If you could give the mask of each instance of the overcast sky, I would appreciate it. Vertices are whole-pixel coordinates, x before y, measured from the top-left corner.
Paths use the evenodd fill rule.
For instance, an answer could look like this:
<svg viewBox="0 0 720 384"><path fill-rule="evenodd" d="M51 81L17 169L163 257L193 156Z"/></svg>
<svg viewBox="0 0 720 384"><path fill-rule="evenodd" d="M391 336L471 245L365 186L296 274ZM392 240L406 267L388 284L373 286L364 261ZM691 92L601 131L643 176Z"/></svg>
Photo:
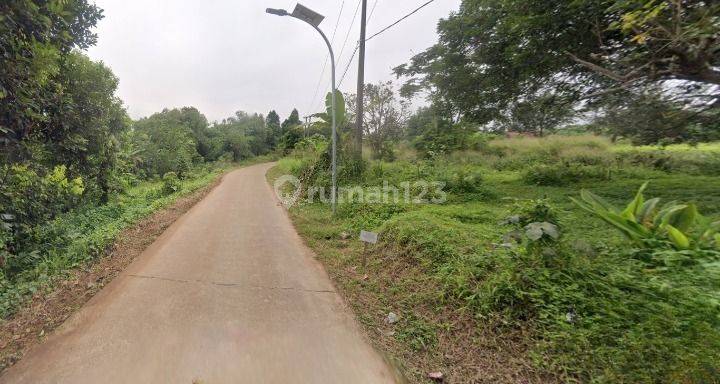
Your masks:
<svg viewBox="0 0 720 384"><path fill-rule="evenodd" d="M265 13L265 7L285 8L291 11L296 2L285 0L96 0L96 4L104 10L105 17L96 28L99 40L97 45L87 52L94 60L102 60L120 78L119 93L133 119L146 116L167 107L195 106L212 121L229 116L238 110L265 114L275 108L283 119L296 106L302 115L320 111L323 94L329 91L329 63L323 76L320 92L315 96L327 50L319 35L309 26L295 19L272 16ZM391 69L437 41L436 22L458 9L461 0L437 0L406 20L369 42L367 47L366 82L393 80ZM305 0L303 4L326 16L320 27L331 37L340 14L339 23L334 41L340 78L359 36L359 22L356 18L342 54L341 50L359 0ZM368 0L368 13L377 5L368 24L368 36L418 7L425 0ZM355 58L340 89L344 92L353 92L356 85L357 63Z"/></svg>

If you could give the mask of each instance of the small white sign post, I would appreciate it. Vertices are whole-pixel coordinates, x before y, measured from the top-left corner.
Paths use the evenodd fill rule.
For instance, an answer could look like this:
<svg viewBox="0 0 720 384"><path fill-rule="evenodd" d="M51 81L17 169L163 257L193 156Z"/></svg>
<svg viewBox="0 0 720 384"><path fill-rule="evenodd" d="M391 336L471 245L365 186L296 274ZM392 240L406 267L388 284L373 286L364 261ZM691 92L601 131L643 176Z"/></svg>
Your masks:
<svg viewBox="0 0 720 384"><path fill-rule="evenodd" d="M360 234L360 240L364 242L363 254L362 259L362 265L364 270L366 268L367 260L367 250L368 244L376 244L378 240L378 233L366 231L362 230Z"/></svg>
<svg viewBox="0 0 720 384"><path fill-rule="evenodd" d="M360 240L366 243L369 243L376 244L378 240L378 234L373 232L363 231L361 231L360 236Z"/></svg>

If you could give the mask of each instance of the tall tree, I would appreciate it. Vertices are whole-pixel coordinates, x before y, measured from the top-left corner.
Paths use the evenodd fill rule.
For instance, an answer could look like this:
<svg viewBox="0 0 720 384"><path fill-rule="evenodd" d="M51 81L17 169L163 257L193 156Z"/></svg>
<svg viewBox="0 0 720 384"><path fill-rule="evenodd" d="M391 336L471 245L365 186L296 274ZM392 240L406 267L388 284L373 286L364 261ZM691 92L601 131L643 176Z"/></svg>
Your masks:
<svg viewBox="0 0 720 384"><path fill-rule="evenodd" d="M283 122L281 126L283 135L288 132L289 129L299 125L303 124L302 123L299 117L299 113L297 109L293 109L289 117L285 120Z"/></svg>
<svg viewBox="0 0 720 384"><path fill-rule="evenodd" d="M141 150L143 163L142 167L148 175L161 176L168 172L176 172L181 178L184 172L188 170L191 163L201 158L197 151L197 142L192 129L188 124L177 119L177 109L171 110L166 109L161 112L139 120L133 124L133 139L136 147Z"/></svg>
<svg viewBox="0 0 720 384"><path fill-rule="evenodd" d="M415 56L410 63L396 68L396 74L411 77L403 89L404 94L411 94L421 89L430 89L437 105L480 122L486 122L501 117L523 97L553 94L557 103L572 103L581 97L594 98L611 91L678 80L696 85L687 89L689 97L706 98L703 102L718 102L720 80L720 22L720 3L700 0L464 0L459 10L438 24L439 43Z"/></svg>
<svg viewBox="0 0 720 384"><path fill-rule="evenodd" d="M49 124L48 116L53 113L58 101L64 94L62 78L58 76L67 64L67 56L73 48L84 49L96 43L96 36L91 30L102 16L101 11L86 0L8 0L0 2L0 144L5 144L0 149L0 155L10 161L17 160L25 156L20 142L33 133L52 131L55 127Z"/></svg>
<svg viewBox="0 0 720 384"><path fill-rule="evenodd" d="M64 91L53 111L48 117L48 122L54 129L47 131L40 131L31 135L32 140L46 144L47 152L51 160L48 165L61 164L69 166L71 171L95 182L89 184L86 193L95 193L103 202L107 201L112 188L120 135L129 128L129 119L120 99L115 94L119 81L109 68L99 62L93 62L86 56L78 52L71 52L67 57L64 68L59 77Z"/></svg>
<svg viewBox="0 0 720 384"><path fill-rule="evenodd" d="M514 103L509 109L508 114L498 121L505 130L517 132L528 133L540 136L550 132L554 132L558 127L570 120L574 113L573 109L556 103L556 99L554 95L541 95L533 97L524 98L520 101Z"/></svg>
<svg viewBox="0 0 720 384"><path fill-rule="evenodd" d="M266 143L270 149L275 149L277 145L282 134L280 120L279 116L275 110L271 110L266 117L265 124L268 132L266 138Z"/></svg>
<svg viewBox="0 0 720 384"><path fill-rule="evenodd" d="M407 117L407 106L396 98L391 82L386 83L370 84L365 84L364 111L364 128L366 137L375 157L380 158L387 154L388 146L392 140L399 139L403 134L402 130Z"/></svg>

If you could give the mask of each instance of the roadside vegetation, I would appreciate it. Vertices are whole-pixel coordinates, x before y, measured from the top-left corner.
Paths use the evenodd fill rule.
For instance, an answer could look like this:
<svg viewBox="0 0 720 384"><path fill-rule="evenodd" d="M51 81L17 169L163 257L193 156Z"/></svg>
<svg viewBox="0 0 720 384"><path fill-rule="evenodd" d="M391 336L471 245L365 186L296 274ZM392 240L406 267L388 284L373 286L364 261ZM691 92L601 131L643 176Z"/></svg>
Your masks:
<svg viewBox="0 0 720 384"><path fill-rule="evenodd" d="M104 63L91 61L82 51L95 44L97 37L91 30L102 17L102 10L85 0L65 1L11 1L0 4L0 146L0 319L6 319L36 291L47 288L70 271L102 255L122 230L180 197L209 184L226 170L254 159L271 159L276 151L295 144L300 121L296 110L282 124L277 112L271 111L266 116L238 111L233 116L212 123L194 107L166 109L143 119L131 120L116 93L119 80Z"/></svg>
<svg viewBox="0 0 720 384"><path fill-rule="evenodd" d="M398 156L408 160L369 162L355 184L370 187L436 179L446 183L447 202L438 204L345 201L333 218L326 203L300 204L290 210L302 234L319 253L348 295L360 317L372 330L389 328L383 318L391 311L402 319L388 331L372 337L384 338L418 381L428 372L441 369L454 374L453 381L471 381L489 373L473 367L506 364L488 376L508 380L519 371L532 380L619 382L714 382L720 371L719 265L720 259L720 179L717 174L718 152L711 149L687 151L668 149L628 151L599 136L552 136L545 138L484 137L479 148L424 158L411 149ZM289 173L301 176L322 158L327 143L317 139L280 162L273 175ZM366 270L362 268L363 249L356 237L361 229L380 232L380 243L371 249ZM607 217L610 204L616 208L614 219L632 202L630 212L621 216L634 224L618 223ZM662 227L661 209L669 202L673 216ZM482 345L498 351L494 357L472 354ZM519 347L526 364L511 364ZM637 191L648 180L643 200L635 199ZM509 347L501 341L487 342L488 338L507 336ZM520 331L528 332L525 340L515 339ZM595 195L604 197L608 205L596 201Z"/></svg>
<svg viewBox="0 0 720 384"><path fill-rule="evenodd" d="M281 160L271 175L294 174L302 181L300 199L289 210L300 232L320 256L375 343L398 361L413 382L436 380L440 371L449 382L709 383L720 381L720 180L718 64L719 6L705 2L643 1L502 1L464 0L459 10L438 22L439 42L394 70L404 83L396 93L393 83L365 85L362 152L356 146L354 95L346 97L347 107L340 111L339 187L363 187L365 195L343 193L335 216L326 202L330 192L328 138L322 132L297 144L291 155ZM411 112L404 97L424 92L429 105ZM379 233L379 243L365 248L357 238L361 229ZM400 199L381 194L385 185L401 189ZM318 203L317 190L325 191L326 200ZM442 190L423 185L440 181Z"/></svg>
<svg viewBox="0 0 720 384"><path fill-rule="evenodd" d="M326 110L312 115L312 123L303 127L296 109L283 121L274 110L265 115L242 112L213 123L194 107L171 108L133 121L116 95L118 80L106 65L91 60L82 52L97 41L92 31L103 11L86 0L30 0L0 2L0 319L8 319L34 292L49 290L55 282L104 253L123 229L179 198L208 184L234 165L283 156L268 178L291 174L301 180L300 200L289 209L298 229L323 262L376 345L415 382L445 379L449 382L706 383L720 382L720 6L717 2L656 0L463 0L460 9L438 22L439 42L392 70L402 85L385 82L365 85L363 100L337 92L339 186L380 191L375 197L345 196L334 216L325 200L331 187L330 166L331 95L326 96ZM379 242L366 248L357 240L360 230L379 232ZM400 199L383 199L383 186L398 187ZM426 106L411 111L411 96L426 95ZM353 126L358 101L364 105L360 129ZM433 181L443 188L424 188Z"/></svg>

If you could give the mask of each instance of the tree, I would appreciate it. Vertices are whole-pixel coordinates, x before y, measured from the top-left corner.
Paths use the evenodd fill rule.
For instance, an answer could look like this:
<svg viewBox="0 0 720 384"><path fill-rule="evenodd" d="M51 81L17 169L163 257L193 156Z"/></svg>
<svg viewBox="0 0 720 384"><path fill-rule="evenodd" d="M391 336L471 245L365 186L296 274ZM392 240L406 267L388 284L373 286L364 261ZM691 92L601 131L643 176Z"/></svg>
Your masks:
<svg viewBox="0 0 720 384"><path fill-rule="evenodd" d="M420 136L424 133L437 117L437 112L431 107L421 107L415 111L412 115L410 115L407 121L405 134L408 139L412 140Z"/></svg>
<svg viewBox="0 0 720 384"><path fill-rule="evenodd" d="M557 105L555 95L540 95L542 96L527 98L514 103L510 108L508 115L500 120L505 130L542 136L546 133L555 131L559 126L569 121L575 111L567 106Z"/></svg>
<svg viewBox="0 0 720 384"><path fill-rule="evenodd" d="M275 149L282 134L282 131L280 122L280 118L275 110L271 110L268 114L265 121L266 128L268 132L266 138L266 143L270 149Z"/></svg>
<svg viewBox="0 0 720 384"><path fill-rule="evenodd" d="M288 131L291 128L302 124L299 117L299 112L295 109L294 108L290 115L287 119L282 122L281 129L282 135L285 135Z"/></svg>
<svg viewBox="0 0 720 384"><path fill-rule="evenodd" d="M477 132L477 127L473 124L465 122L459 122L455 123L452 119L433 106L419 108L408 120L406 135L413 143L415 147L423 156L430 157L435 155L468 148L471 135Z"/></svg>
<svg viewBox="0 0 720 384"><path fill-rule="evenodd" d="M96 43L96 36L90 31L102 16L100 9L84 0L51 1L37 0L18 1L10 0L0 3L0 142L5 144L0 150L0 156L8 161L18 161L27 156L21 142L30 135L39 132L46 135L55 128L47 117L53 114L58 102L65 92L60 75L66 65L66 60L73 48L84 49Z"/></svg>
<svg viewBox="0 0 720 384"><path fill-rule="evenodd" d="M181 179L191 163L201 158L197 150L197 143L192 129L187 123L178 121L177 116L177 110L167 110L154 114L149 117L138 120L133 125L133 140L137 149L141 150L142 167L148 175L162 176L168 172L175 172Z"/></svg>
<svg viewBox="0 0 720 384"><path fill-rule="evenodd" d="M579 99L599 97L608 92L678 80L695 84L687 89L690 97L705 98L705 104L719 99L717 87L708 91L707 86L720 84L720 46L718 17L720 10L718 2L666 0L649 1L645 0L463 0L460 10L438 24L439 43L412 58L409 64L395 68L395 74L410 77L402 91L406 95L430 88L435 105L481 123L499 119L524 97L535 97L554 93L556 105L570 107Z"/></svg>
<svg viewBox="0 0 720 384"><path fill-rule="evenodd" d="M309 134L319 134L330 139L332 130L332 93L328 92L325 99L326 112L313 114L312 117L319 119L311 125ZM336 90L336 109L335 113L336 127L339 137L345 132L349 131L350 126L349 125L350 121L347 116L345 98L341 91Z"/></svg>
<svg viewBox="0 0 720 384"><path fill-rule="evenodd" d="M41 131L31 134L31 140L46 143L51 165L61 164L68 166L73 173L81 175L87 181L94 179L95 183L88 183L86 194L96 194L102 202L106 202L113 188L116 160L121 134L129 128L129 119L120 99L115 96L118 80L111 70L101 63L91 61L86 55L73 51L67 56L63 71L59 75L63 93L48 120L49 125L55 128L50 131Z"/></svg>
<svg viewBox="0 0 720 384"><path fill-rule="evenodd" d="M286 150L294 148L295 144L301 140L303 136L303 131L302 126L297 109L293 109L289 117L285 120L283 122L281 126L282 136L280 140L280 147Z"/></svg>
<svg viewBox="0 0 720 384"><path fill-rule="evenodd" d="M718 132L717 115L706 116L684 108L682 104L670 102L655 92L628 95L624 94L608 99L603 108L603 113L593 121L593 126L614 138L626 138L639 145L654 144L666 142L704 141L717 139L717 135L713 136L712 132ZM693 124L688 124L689 120Z"/></svg>
<svg viewBox="0 0 720 384"><path fill-rule="evenodd" d="M401 138L403 134L403 127L406 120L407 112L407 105L397 100L391 82L386 83L370 84L365 84L364 103L364 134L368 141L375 157L382 158L386 156L390 156L388 145L394 140Z"/></svg>
<svg viewBox="0 0 720 384"><path fill-rule="evenodd" d="M256 114L251 115L242 111L237 111L234 116L223 120L222 122L213 126L210 132L214 145L213 158L216 159L225 153L230 153L234 161L239 161L250 157L267 153L269 149L267 145L267 138L270 134L269 130L266 125L266 120L262 115Z"/></svg>

